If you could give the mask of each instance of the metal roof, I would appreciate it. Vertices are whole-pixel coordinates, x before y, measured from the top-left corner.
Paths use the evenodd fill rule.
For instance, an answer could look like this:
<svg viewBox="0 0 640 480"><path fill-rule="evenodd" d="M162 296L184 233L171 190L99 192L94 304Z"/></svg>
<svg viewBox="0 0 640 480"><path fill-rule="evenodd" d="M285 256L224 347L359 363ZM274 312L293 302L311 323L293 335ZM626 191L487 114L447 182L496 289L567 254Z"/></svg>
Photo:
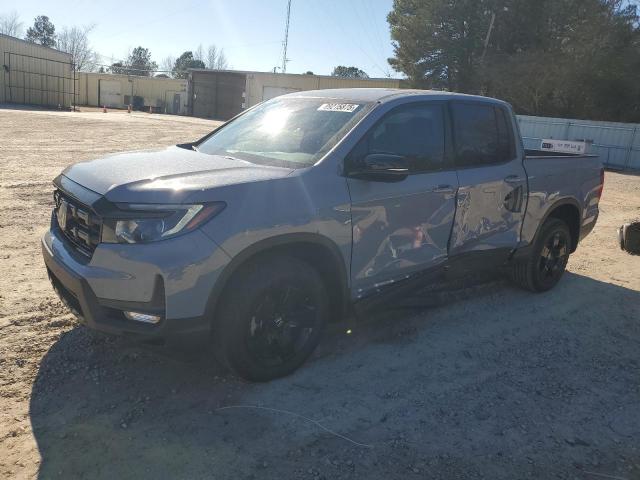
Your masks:
<svg viewBox="0 0 640 480"><path fill-rule="evenodd" d="M402 81L402 79L396 78L375 78L371 77L361 78L347 78L328 75L284 73L258 71L234 70L196 69L190 68L187 72L200 73L207 73L211 74L220 73L254 74L263 75L269 75L287 77L317 77L333 79L353 80L376 81Z"/></svg>
<svg viewBox="0 0 640 480"><path fill-rule="evenodd" d="M23 43L28 45L46 49L62 54L69 56L71 59L72 55L70 53L54 48L46 46L33 42L28 41L20 38L0 33L0 37Z"/></svg>

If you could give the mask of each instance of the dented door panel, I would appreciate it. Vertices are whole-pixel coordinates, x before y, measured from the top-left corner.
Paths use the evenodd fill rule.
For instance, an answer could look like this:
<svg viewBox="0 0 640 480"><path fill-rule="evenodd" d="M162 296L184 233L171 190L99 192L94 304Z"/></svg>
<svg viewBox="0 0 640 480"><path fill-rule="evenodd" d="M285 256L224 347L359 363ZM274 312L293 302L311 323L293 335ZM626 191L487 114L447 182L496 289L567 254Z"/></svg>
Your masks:
<svg viewBox="0 0 640 480"><path fill-rule="evenodd" d="M520 161L515 161L504 165L488 166L476 169L466 169L458 172L460 184L458 193L456 215L451 235L450 250L451 255L473 251L507 248L515 248L518 243L524 212L524 195L526 184L524 170ZM508 183L504 179L517 173L523 180L517 184Z"/></svg>
<svg viewBox="0 0 640 480"><path fill-rule="evenodd" d="M409 176L402 183L383 183L348 179L352 202L352 221L353 229L352 274L353 290L356 298L360 298L381 287L404 279L411 274L444 263L447 258L447 247L455 211L455 198L457 187L457 178L454 171Z"/></svg>

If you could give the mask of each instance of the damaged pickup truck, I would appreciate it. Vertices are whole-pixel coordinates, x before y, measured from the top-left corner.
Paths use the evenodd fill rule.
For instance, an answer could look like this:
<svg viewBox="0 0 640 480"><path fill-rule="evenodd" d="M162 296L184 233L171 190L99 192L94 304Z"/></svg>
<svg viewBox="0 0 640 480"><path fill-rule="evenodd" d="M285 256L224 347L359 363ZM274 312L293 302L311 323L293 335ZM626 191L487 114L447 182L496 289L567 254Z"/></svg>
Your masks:
<svg viewBox="0 0 640 480"><path fill-rule="evenodd" d="M50 229L42 238L42 249L50 280L61 298L86 326L106 332L161 339L188 333L209 339L217 356L236 373L250 380L264 381L294 372L316 348L325 324L371 306L383 304L416 287L479 269L503 268L518 285L536 292L548 291L560 280L570 255L596 224L605 173L597 156L525 151L511 107L500 100L440 92L384 89L347 89L300 92L278 97L247 110L198 141L158 150L119 154L71 166L55 179L55 204Z"/></svg>

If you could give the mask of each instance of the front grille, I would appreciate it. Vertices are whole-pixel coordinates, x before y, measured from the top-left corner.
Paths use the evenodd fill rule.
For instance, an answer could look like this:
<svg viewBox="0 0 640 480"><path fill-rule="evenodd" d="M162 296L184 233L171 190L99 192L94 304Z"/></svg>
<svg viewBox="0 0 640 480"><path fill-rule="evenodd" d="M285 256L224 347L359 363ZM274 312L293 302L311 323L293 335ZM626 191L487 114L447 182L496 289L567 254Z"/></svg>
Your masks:
<svg viewBox="0 0 640 480"><path fill-rule="evenodd" d="M102 221L90 208L58 190L57 189L54 193L55 210L54 208L54 216L58 226L64 235L76 249L85 255L90 257L95 249L100 240Z"/></svg>

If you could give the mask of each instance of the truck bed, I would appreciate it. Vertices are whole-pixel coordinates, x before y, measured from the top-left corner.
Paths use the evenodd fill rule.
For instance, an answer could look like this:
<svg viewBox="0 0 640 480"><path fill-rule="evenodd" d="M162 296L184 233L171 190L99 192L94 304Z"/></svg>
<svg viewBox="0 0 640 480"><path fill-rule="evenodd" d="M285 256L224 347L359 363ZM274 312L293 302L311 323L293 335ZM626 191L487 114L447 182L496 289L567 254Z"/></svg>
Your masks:
<svg viewBox="0 0 640 480"><path fill-rule="evenodd" d="M538 227L543 220L550 207L559 203L575 204L577 199L577 206L582 206L581 219L581 226L587 226L597 218L601 172L603 167L599 156L588 154L584 155L536 150L525 150L524 166L527 176L529 193L521 237L521 245L526 245L532 242Z"/></svg>
<svg viewBox="0 0 640 480"><path fill-rule="evenodd" d="M593 157L597 157L597 155L585 154L580 154L559 152L555 152L547 150L525 149L525 157L530 158L547 158L551 157L564 158L570 157L571 158Z"/></svg>

